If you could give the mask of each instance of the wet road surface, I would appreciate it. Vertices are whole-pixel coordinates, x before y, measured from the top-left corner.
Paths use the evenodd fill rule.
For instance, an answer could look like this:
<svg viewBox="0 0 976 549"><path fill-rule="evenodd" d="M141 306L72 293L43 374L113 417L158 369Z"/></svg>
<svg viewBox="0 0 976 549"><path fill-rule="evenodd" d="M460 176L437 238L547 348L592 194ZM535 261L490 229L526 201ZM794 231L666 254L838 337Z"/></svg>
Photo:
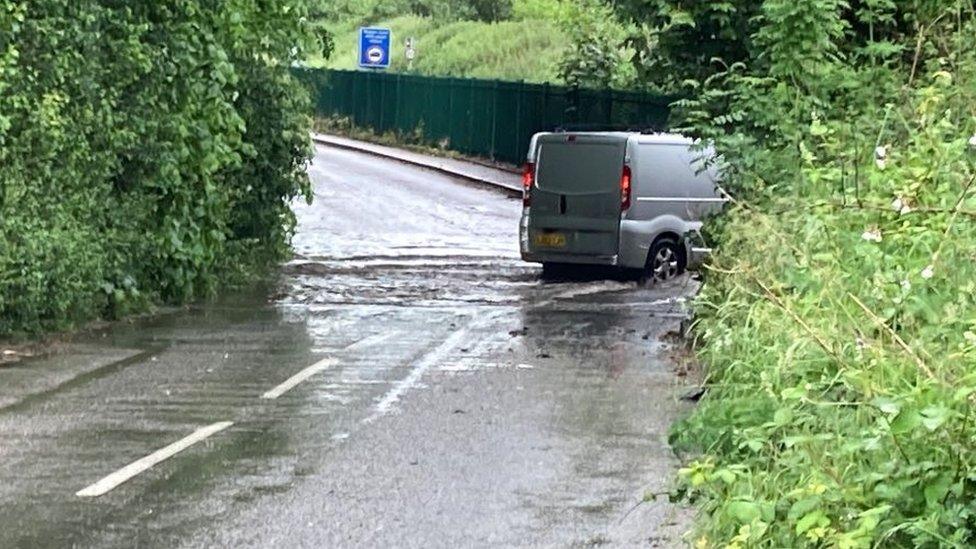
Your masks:
<svg viewBox="0 0 976 549"><path fill-rule="evenodd" d="M539 267L520 262L517 251L518 200L430 172L342 150L320 148L311 168L315 205L297 204L296 254L274 286L224 298L218 302L91 330L58 345L54 354L0 367L0 547L267 546L292 547L363 546L446 547L471 546L678 545L686 514L651 494L667 491L675 464L665 440L668 425L687 410L678 398L689 382L678 376L663 337L678 327L692 282L640 289L634 282L591 277L563 282L543 282Z"/></svg>

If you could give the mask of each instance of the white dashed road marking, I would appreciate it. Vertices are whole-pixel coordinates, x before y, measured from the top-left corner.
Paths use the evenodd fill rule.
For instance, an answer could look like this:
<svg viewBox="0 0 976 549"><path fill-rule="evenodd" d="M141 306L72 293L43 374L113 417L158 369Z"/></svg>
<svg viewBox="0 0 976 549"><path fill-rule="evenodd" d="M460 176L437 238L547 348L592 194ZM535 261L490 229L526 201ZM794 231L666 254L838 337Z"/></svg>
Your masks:
<svg viewBox="0 0 976 549"><path fill-rule="evenodd" d="M233 425L233 422L226 421L216 423L200 429L186 437L149 455L134 462L76 493L77 497L97 497L105 494L127 481L195 444Z"/></svg>
<svg viewBox="0 0 976 549"><path fill-rule="evenodd" d="M407 391L416 386L429 369L442 361L464 341L474 329L481 328L491 322L500 313L495 313L483 316L470 322L447 337L441 344L421 358L413 367L408 375L393 386L391 390L387 392L377 404L374 412L364 420L367 424L389 413L393 407Z"/></svg>
<svg viewBox="0 0 976 549"><path fill-rule="evenodd" d="M391 338L396 334L393 332L388 332L386 333L378 334L364 338L345 347L345 350L357 350L381 343Z"/></svg>
<svg viewBox="0 0 976 549"><path fill-rule="evenodd" d="M326 358L304 369L276 387L263 394L261 398L271 400L276 399L301 383L318 373L336 364L337 360L333 358Z"/></svg>

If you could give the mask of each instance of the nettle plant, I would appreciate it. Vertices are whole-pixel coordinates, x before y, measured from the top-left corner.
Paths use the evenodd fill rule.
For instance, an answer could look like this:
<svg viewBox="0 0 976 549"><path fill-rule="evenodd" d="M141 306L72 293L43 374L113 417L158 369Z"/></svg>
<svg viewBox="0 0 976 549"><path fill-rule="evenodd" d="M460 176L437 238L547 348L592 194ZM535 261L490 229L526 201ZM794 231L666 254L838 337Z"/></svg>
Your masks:
<svg viewBox="0 0 976 549"><path fill-rule="evenodd" d="M704 514L691 540L699 546L774 547L970 546L976 543L976 427L971 416L976 378L976 150L969 142L976 131L976 58L969 43L976 34L972 5L900 7L875 1L876 10L865 14L839 2L792 3L767 1L754 41L762 51L748 63L731 66L700 84L698 99L682 103L688 128L715 141L729 166L724 184L735 203L714 226L720 246L698 302L697 345L707 369L709 391L695 415L674 430L675 446L696 456L681 472L684 492L698 502Z"/></svg>

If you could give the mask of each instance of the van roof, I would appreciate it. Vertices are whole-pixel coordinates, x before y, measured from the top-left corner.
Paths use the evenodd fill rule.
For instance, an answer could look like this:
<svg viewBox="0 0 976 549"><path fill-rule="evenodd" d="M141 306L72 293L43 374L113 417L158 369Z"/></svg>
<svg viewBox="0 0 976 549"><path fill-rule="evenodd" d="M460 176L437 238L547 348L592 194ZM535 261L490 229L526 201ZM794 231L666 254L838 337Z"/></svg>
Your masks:
<svg viewBox="0 0 976 549"><path fill-rule="evenodd" d="M593 132L584 132L570 131L561 133L579 135L590 135L609 136L625 138L635 137L638 143L647 144L691 145L695 143L694 139L679 134L669 133L650 133L615 131ZM554 132L545 132L542 134L551 134Z"/></svg>
<svg viewBox="0 0 976 549"><path fill-rule="evenodd" d="M526 158L526 162L534 162L538 142L541 137L556 135L587 135L606 136L618 138L624 140L634 139L637 144L666 145L664 146L686 146L690 147L698 142L697 140L677 134L669 133L652 133L648 134L637 132L610 131L606 132L542 132L534 134L531 139L529 149Z"/></svg>

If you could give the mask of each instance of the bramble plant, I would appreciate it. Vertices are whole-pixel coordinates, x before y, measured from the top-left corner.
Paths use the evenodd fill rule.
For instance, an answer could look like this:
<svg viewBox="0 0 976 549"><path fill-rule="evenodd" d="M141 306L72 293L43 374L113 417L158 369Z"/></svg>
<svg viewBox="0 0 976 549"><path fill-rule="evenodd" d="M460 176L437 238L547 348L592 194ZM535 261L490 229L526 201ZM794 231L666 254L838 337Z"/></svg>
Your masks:
<svg viewBox="0 0 976 549"><path fill-rule="evenodd" d="M712 228L721 247L708 268L706 285L697 302L696 345L707 370L708 393L693 416L673 430L673 444L692 456L682 472L683 490L703 511L690 540L695 546L778 547L973 546L976 542L976 426L971 419L976 380L976 152L967 142L976 130L976 16L971 2L867 2L766 0L749 30L750 55L736 63L716 62L713 75L687 82L695 96L680 103L687 131L714 141L728 166L723 184L734 202Z"/></svg>
<svg viewBox="0 0 976 549"><path fill-rule="evenodd" d="M0 247L0 335L64 328L98 316L117 316L159 301L179 303L211 295L223 281L249 274L283 256L293 222L288 202L308 189L304 166L309 154L306 93L292 79L288 68L317 45L307 21L305 0L284 0L275 2L175 0L133 3L109 1L0 0Z"/></svg>

